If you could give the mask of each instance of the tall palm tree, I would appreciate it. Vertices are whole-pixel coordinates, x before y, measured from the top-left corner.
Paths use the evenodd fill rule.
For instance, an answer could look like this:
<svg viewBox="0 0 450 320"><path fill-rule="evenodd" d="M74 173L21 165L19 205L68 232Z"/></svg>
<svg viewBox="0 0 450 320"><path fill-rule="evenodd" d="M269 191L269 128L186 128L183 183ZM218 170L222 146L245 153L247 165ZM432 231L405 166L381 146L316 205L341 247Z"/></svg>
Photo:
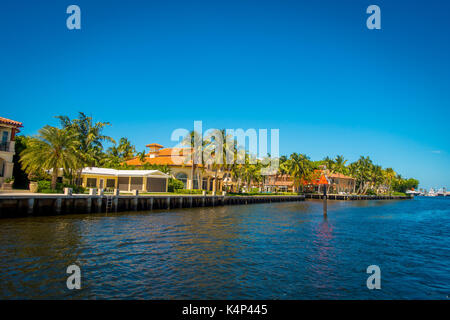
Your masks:
<svg viewBox="0 0 450 320"><path fill-rule="evenodd" d="M396 174L396 172L391 168L387 168L383 171L385 172L384 176L385 175L386 184L387 184L389 192L393 191L392 190L392 184L395 178Z"/></svg>
<svg viewBox="0 0 450 320"><path fill-rule="evenodd" d="M79 169L82 165L79 155L79 143L77 139L77 135L72 131L49 126L47 125L38 131L38 135L30 139L27 144L27 148L20 153L21 158L20 161L27 173L32 173L39 172L43 170L52 170L51 188L55 190L59 169L61 168L64 170Z"/></svg>
<svg viewBox="0 0 450 320"><path fill-rule="evenodd" d="M110 126L110 122L93 122L93 119L82 112L79 112L78 118L72 120L66 116L56 116L60 121L62 128L73 132L77 136L79 153L81 161L82 161L84 166L97 166L102 158L103 148L103 142L105 141L115 143L114 139L102 133L105 127Z"/></svg>
<svg viewBox="0 0 450 320"><path fill-rule="evenodd" d="M347 174L348 169L346 166L347 161L344 157L343 155L337 155L334 161L334 165L333 168L334 172L335 172L343 174Z"/></svg>
<svg viewBox="0 0 450 320"><path fill-rule="evenodd" d="M294 186L298 192L302 180L308 180L312 172L312 164L309 158L305 154L301 154L293 153L287 162L287 166L289 173L294 180Z"/></svg>
<svg viewBox="0 0 450 320"><path fill-rule="evenodd" d="M373 169L373 165L372 160L368 157L361 156L357 161L350 164L349 169L350 174L356 179L357 191L358 194L365 194L371 185L371 183L373 180L373 175L372 173Z"/></svg>
<svg viewBox="0 0 450 320"><path fill-rule="evenodd" d="M194 189L194 179L196 171L199 165L204 165L203 157L203 153L204 147L206 143L203 139L202 135L194 130L187 134L184 138L181 143L181 145L190 149L190 150L186 156L184 161L184 165L187 165L190 161L191 167L192 189ZM197 188L200 188L200 183L199 178L197 175Z"/></svg>
<svg viewBox="0 0 450 320"><path fill-rule="evenodd" d="M326 168L331 172L334 172L335 163L334 160L327 156L328 157L325 157L322 161L324 165L325 163Z"/></svg>
<svg viewBox="0 0 450 320"><path fill-rule="evenodd" d="M134 157L135 152L135 148L127 138L122 137L119 141L120 142L115 144L108 148L107 152L103 155L103 159L101 161L101 165L111 168L117 168L121 167L123 162L130 159Z"/></svg>

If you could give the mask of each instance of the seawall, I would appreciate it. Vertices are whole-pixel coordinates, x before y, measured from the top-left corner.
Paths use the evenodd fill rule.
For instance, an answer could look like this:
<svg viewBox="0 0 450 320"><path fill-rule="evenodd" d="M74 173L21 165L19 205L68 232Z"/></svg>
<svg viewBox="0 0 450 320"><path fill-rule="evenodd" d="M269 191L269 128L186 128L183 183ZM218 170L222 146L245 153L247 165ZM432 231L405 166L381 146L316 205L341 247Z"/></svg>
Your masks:
<svg viewBox="0 0 450 320"><path fill-rule="evenodd" d="M117 212L126 211L138 211L164 209L187 208L198 207L262 203L296 201L305 201L305 195L281 196L236 196L168 195L140 195L136 196L124 195L115 196L103 195L68 195L58 194L26 195L0 194L0 216L50 215L58 214L81 213Z"/></svg>

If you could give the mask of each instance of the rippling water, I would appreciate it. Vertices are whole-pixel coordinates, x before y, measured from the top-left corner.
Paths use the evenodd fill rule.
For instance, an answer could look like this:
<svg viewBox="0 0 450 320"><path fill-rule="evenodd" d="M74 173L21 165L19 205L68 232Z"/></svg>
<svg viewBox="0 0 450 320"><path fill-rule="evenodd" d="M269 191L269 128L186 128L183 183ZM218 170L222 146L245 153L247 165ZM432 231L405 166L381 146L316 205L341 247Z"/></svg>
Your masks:
<svg viewBox="0 0 450 320"><path fill-rule="evenodd" d="M327 220L322 216L322 202L315 201L263 204L131 213L56 216L0 219L0 298L7 299L25 298L171 299L448 299L450 292L450 198L417 198L403 201L381 201L329 202ZM66 268L73 263L79 265L82 273L82 289L70 291L66 286ZM375 264L381 267L381 290L368 290L366 267Z"/></svg>

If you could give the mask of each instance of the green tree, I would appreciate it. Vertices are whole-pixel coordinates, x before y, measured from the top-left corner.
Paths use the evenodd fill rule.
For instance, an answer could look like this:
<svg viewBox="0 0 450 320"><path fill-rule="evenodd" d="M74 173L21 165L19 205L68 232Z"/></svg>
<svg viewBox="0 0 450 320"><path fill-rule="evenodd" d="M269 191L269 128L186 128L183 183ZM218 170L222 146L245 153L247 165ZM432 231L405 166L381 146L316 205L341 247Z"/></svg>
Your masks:
<svg viewBox="0 0 450 320"><path fill-rule="evenodd" d="M21 152L26 149L28 138L20 135L15 137L15 153L13 157L14 166L13 168L14 184L14 188L19 189L24 189L28 188L29 179L20 161L21 157L20 156Z"/></svg>
<svg viewBox="0 0 450 320"><path fill-rule="evenodd" d="M107 141L108 142L115 143L114 139L104 134L103 133L105 127L110 126L110 122L93 122L93 119L82 112L79 112L78 118L72 120L67 116L56 116L60 121L62 128L72 132L76 137L78 144L79 155L84 167L85 166L98 166L103 156L103 142Z"/></svg>
<svg viewBox="0 0 450 320"><path fill-rule="evenodd" d="M312 164L309 158L304 154L292 153L287 161L287 169L289 173L294 180L294 186L298 192L302 180L309 180L313 170L312 168Z"/></svg>
<svg viewBox="0 0 450 320"><path fill-rule="evenodd" d="M135 148L127 138L123 137L119 141L119 143L114 143L114 145L108 148L108 149L101 162L105 166L111 168L117 168L121 167L123 162L130 159L134 157L135 152Z"/></svg>
<svg viewBox="0 0 450 320"><path fill-rule="evenodd" d="M82 165L79 154L79 145L77 140L77 136L73 131L52 127L47 125L38 131L38 135L29 139L27 143L27 147L20 154L20 162L27 173L35 173L44 170L52 170L51 187L54 191L56 185L59 169L60 167L64 170L77 169Z"/></svg>

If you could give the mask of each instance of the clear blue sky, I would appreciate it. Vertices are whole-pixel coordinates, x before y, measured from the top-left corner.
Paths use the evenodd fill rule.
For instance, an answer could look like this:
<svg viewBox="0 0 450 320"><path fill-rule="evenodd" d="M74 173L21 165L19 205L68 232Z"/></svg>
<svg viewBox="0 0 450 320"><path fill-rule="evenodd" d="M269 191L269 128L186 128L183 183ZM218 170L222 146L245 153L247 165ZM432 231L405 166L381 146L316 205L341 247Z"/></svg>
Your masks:
<svg viewBox="0 0 450 320"><path fill-rule="evenodd" d="M34 134L45 124L57 125L54 115L63 114L74 116L81 110L102 121L111 121L112 127L106 132L116 138L126 135L141 151L150 141L170 145L170 133L177 128L192 128L194 120L203 120L205 128L280 128L280 153L303 152L315 160L341 153L352 162L362 155L369 155L376 163L393 168L402 175L419 178L422 187L450 186L450 141L448 125L450 112L450 5L448 1L349 1L246 1L96 1L90 0L26 1L3 1L0 10L0 115L24 122L23 134ZM71 4L80 5L82 13L82 30L72 32L66 28L66 7ZM381 7L382 30L367 30L365 10L372 3Z"/></svg>

